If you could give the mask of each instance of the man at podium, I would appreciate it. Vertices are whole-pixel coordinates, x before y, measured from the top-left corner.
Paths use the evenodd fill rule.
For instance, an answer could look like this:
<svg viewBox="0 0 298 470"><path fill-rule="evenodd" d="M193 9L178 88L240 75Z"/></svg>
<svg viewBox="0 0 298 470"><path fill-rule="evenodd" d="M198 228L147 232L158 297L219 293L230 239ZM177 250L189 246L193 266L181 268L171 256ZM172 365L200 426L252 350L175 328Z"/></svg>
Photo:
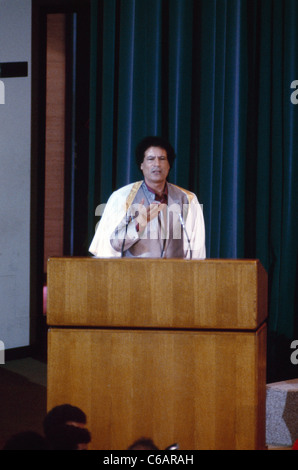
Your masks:
<svg viewBox="0 0 298 470"><path fill-rule="evenodd" d="M143 174L143 180L124 186L113 193L109 198L89 249L94 256L99 258L116 257L178 258L195 259L202 259L206 258L205 239L205 227L202 209L195 194L168 182L167 178L175 158L175 152L171 145L161 137L150 136L143 139L136 148L136 162Z"/></svg>

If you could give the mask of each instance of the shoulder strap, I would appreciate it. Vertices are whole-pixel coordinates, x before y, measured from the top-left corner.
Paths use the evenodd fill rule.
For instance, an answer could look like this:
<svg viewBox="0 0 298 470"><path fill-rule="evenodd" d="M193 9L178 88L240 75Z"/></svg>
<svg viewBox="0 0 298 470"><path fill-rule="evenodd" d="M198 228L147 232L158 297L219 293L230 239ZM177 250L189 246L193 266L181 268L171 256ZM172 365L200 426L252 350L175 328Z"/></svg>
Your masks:
<svg viewBox="0 0 298 470"><path fill-rule="evenodd" d="M142 180L134 183L130 192L126 200L126 213L127 211L133 202L134 199L143 181Z"/></svg>

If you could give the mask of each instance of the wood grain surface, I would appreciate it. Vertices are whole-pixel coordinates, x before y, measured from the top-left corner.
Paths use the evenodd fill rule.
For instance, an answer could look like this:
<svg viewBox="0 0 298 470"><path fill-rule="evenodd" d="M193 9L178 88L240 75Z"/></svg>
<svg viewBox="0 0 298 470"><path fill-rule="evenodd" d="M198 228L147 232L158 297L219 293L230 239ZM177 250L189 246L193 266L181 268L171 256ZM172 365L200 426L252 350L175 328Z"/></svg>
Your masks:
<svg viewBox="0 0 298 470"><path fill-rule="evenodd" d="M47 316L49 325L146 327L226 329L256 329L267 318L267 275L260 262L252 260L207 260L201 261L146 259L105 259L83 258L51 258L48 262L48 293Z"/></svg>
<svg viewBox="0 0 298 470"><path fill-rule="evenodd" d="M179 443L181 450L265 449L265 406L266 330L264 326L258 333L243 332L189 332L181 331L51 329L49 333L48 384L48 409L58 404L69 403L81 407L87 415L89 428L92 434L91 449L125 450L135 440L143 436L152 438L161 450L175 441Z"/></svg>

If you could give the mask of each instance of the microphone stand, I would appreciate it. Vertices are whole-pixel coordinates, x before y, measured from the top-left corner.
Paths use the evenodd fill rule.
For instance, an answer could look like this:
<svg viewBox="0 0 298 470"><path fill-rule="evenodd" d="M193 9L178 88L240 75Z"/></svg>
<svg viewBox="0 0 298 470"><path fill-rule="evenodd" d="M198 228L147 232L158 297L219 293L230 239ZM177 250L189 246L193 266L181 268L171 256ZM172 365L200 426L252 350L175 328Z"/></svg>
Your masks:
<svg viewBox="0 0 298 470"><path fill-rule="evenodd" d="M128 228L128 225L131 220L131 217L128 217L128 215L126 212L126 220L125 233L123 239L121 250L121 258L125 257L124 256L124 247L126 239L127 232Z"/></svg>
<svg viewBox="0 0 298 470"><path fill-rule="evenodd" d="M180 222L182 226L186 236L188 244L188 248L190 255L190 259L192 259L192 253L190 241L186 228L183 218L181 213L179 213L179 216Z"/></svg>

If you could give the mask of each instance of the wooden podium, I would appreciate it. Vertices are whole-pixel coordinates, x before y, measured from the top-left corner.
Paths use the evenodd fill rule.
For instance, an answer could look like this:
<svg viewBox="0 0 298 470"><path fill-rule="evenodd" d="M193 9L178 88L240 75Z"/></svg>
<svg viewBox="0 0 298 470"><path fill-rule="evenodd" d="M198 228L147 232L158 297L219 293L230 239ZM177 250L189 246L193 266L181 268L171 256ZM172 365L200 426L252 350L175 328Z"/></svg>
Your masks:
<svg viewBox="0 0 298 470"><path fill-rule="evenodd" d="M63 403L70 403L83 409L88 417L88 426L92 435L91 449L125 450L136 439L143 436L152 438L161 450L177 441L181 450L219 449L265 449L267 274L258 260L231 260L119 259L67 258L50 258L48 265L48 303L47 307L48 337L48 409Z"/></svg>

